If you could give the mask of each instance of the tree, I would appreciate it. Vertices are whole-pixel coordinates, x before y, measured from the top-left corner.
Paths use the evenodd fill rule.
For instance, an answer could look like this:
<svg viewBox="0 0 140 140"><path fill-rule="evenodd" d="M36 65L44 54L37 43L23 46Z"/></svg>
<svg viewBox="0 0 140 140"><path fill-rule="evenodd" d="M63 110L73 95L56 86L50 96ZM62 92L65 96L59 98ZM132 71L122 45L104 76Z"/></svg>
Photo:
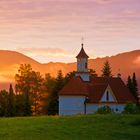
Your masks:
<svg viewBox="0 0 140 140"><path fill-rule="evenodd" d="M102 71L102 77L112 77L111 70L111 68L108 60L106 60L103 66Z"/></svg>
<svg viewBox="0 0 140 140"><path fill-rule="evenodd" d="M30 116L32 113L31 107L30 96L31 86L30 88L31 84L31 81L30 83L31 76L30 78L32 71L32 69L30 64L21 64L19 70L18 69L18 74L15 75L16 85L16 92L18 92L18 94L23 94L24 96L24 116Z"/></svg>
<svg viewBox="0 0 140 140"><path fill-rule="evenodd" d="M124 109L123 113L128 114L139 114L140 113L140 109L139 108L136 104L130 103L126 104L126 106L124 108Z"/></svg>
<svg viewBox="0 0 140 140"><path fill-rule="evenodd" d="M45 73L44 84L45 88L46 86L45 90L46 88L46 91L48 94L52 92L55 86L55 78L53 77L48 73L46 75Z"/></svg>
<svg viewBox="0 0 140 140"><path fill-rule="evenodd" d="M57 76L55 80L55 84L53 90L52 91L48 96L48 108L47 106L48 115L53 115L58 114L58 94L60 90L61 90L64 85L64 78L61 70L59 70Z"/></svg>
<svg viewBox="0 0 140 140"><path fill-rule="evenodd" d="M31 76L31 90L30 94L31 92L32 108L33 115L37 115L41 114L41 106L42 108L41 104L43 96L44 93L42 89L43 79L40 73L38 72L32 71Z"/></svg>
<svg viewBox="0 0 140 140"><path fill-rule="evenodd" d="M12 85L10 84L9 92L8 97L7 110L7 112L8 116L12 117L15 116L15 97Z"/></svg>
<svg viewBox="0 0 140 140"><path fill-rule="evenodd" d="M16 94L15 97L15 112L16 116L24 116L25 115L24 106L24 94Z"/></svg>
<svg viewBox="0 0 140 140"><path fill-rule="evenodd" d="M131 76L128 76L127 82L127 86L129 90L135 98L137 101L138 103L138 87L135 73L133 73L132 79Z"/></svg>
<svg viewBox="0 0 140 140"><path fill-rule="evenodd" d="M38 72L33 71L31 65L29 64L21 64L19 69L18 71L18 75L17 73L15 77L16 83L16 92L19 94L23 94L24 101L23 106L24 104L24 114L25 116L29 116L33 114L36 115L39 113L40 113L40 109L42 94L42 85L43 79L40 73Z"/></svg>
<svg viewBox="0 0 140 140"><path fill-rule="evenodd" d="M1 90L0 93L0 116L7 116L7 106L8 92L5 90Z"/></svg>
<svg viewBox="0 0 140 140"><path fill-rule="evenodd" d="M134 72L133 74L132 80L133 84L134 92L133 91L134 96L138 102L138 86L136 78L136 74Z"/></svg>
<svg viewBox="0 0 140 140"><path fill-rule="evenodd" d="M131 93L133 93L133 85L132 81L131 76L128 76L127 82L127 86Z"/></svg>
<svg viewBox="0 0 140 140"><path fill-rule="evenodd" d="M93 77L97 77L98 76L95 70L91 69L89 69L90 75Z"/></svg>
<svg viewBox="0 0 140 140"><path fill-rule="evenodd" d="M44 96L42 104L43 104L42 109L42 114L48 114L48 107L51 100L50 97L54 89L55 85L55 78L53 77L48 73L44 75L46 76L45 77L43 83L43 88Z"/></svg>
<svg viewBox="0 0 140 140"><path fill-rule="evenodd" d="M64 81L65 85L74 75L75 77L75 73L77 72L73 71L68 73L67 73L65 77L64 76Z"/></svg>

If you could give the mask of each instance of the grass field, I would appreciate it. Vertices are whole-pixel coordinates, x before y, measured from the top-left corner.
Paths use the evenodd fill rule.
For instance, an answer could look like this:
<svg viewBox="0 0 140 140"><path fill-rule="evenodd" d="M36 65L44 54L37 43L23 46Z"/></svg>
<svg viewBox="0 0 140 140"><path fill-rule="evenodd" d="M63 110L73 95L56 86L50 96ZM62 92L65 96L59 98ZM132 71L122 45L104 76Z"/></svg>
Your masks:
<svg viewBox="0 0 140 140"><path fill-rule="evenodd" d="M45 117L47 116L39 117L34 117L4 118L0 118L0 140L140 140L140 115L84 115L77 115L79 116L60 117L56 116L52 117Z"/></svg>

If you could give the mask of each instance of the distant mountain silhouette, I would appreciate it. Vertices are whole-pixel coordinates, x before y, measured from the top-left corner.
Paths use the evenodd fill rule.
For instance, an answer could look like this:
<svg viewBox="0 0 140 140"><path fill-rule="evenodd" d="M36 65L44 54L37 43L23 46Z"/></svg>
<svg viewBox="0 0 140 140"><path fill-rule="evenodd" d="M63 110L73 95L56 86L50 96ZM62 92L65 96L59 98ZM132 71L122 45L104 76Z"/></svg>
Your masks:
<svg viewBox="0 0 140 140"><path fill-rule="evenodd" d="M37 71L40 71L42 74L49 73L53 76L56 76L57 72L57 71L61 69L63 72L65 74L71 71L76 70L76 63L68 63L52 62L44 64L42 64L34 60L33 59L22 54L14 51L0 50L0 89L2 89L8 87L10 82L11 83L14 82L14 77L18 70L20 64L25 64L23 63L30 64L31 64L33 69ZM98 75L101 75L101 70L103 66L103 63L108 59L112 68L112 72L115 77L118 73L119 71L121 74L123 79L126 80L129 74L130 76L134 71L136 74L139 85L139 90L140 88L140 50L136 50L130 52L122 53L109 57L99 58L93 59L89 59L89 68L95 69Z"/></svg>

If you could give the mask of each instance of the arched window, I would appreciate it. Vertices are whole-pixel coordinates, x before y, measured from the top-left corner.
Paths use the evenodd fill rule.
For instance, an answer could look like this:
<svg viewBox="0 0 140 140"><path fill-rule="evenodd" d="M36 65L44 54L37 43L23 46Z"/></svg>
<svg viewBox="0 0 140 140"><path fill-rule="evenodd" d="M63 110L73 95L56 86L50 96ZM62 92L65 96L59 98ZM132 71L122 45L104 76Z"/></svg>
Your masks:
<svg viewBox="0 0 140 140"><path fill-rule="evenodd" d="M107 90L106 95L106 101L109 101L109 92Z"/></svg>

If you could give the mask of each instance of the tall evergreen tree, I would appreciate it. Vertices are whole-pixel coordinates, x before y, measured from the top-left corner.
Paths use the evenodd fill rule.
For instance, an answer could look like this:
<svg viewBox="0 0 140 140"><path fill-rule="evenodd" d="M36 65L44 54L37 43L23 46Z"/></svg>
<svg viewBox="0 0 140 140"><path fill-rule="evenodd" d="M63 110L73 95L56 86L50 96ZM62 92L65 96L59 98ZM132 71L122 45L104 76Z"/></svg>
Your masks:
<svg viewBox="0 0 140 140"><path fill-rule="evenodd" d="M49 115L53 115L58 114L58 94L60 90L61 90L64 85L64 78L61 70L59 70L57 76L55 80L55 84L54 88L50 94L49 93L48 101L49 103L47 108L48 112Z"/></svg>
<svg viewBox="0 0 140 140"><path fill-rule="evenodd" d="M24 102L25 98L24 100L24 94L16 94L15 97L15 108L16 112L15 110L16 114L15 112L16 116L24 116L25 114L25 110L24 112L25 109L24 104L25 100Z"/></svg>
<svg viewBox="0 0 140 140"><path fill-rule="evenodd" d="M132 81L131 76L128 76L127 82L127 86L131 93L133 93L133 88L134 90L133 85Z"/></svg>
<svg viewBox="0 0 140 140"><path fill-rule="evenodd" d="M136 74L134 72L133 75L132 80L134 91L133 93L136 99L138 100L138 86L136 78Z"/></svg>
<svg viewBox="0 0 140 140"><path fill-rule="evenodd" d="M24 95L24 116L31 116L32 115L32 111L31 107L30 96L29 98L30 94L29 96L30 93L27 91Z"/></svg>
<svg viewBox="0 0 140 140"><path fill-rule="evenodd" d="M55 78L53 77L48 73L45 75L44 84L44 86L48 88L45 89L48 91L46 91L48 94L52 92L54 88L55 84Z"/></svg>
<svg viewBox="0 0 140 140"><path fill-rule="evenodd" d="M112 77L111 70L111 68L108 60L106 60L101 71L102 71L102 77Z"/></svg>
<svg viewBox="0 0 140 140"><path fill-rule="evenodd" d="M16 92L18 92L18 94L23 94L24 96L23 95L24 99L23 101L24 109L24 116L30 116L32 114L31 105L30 97L31 95L30 90L31 92L31 78L32 68L30 64L21 64L19 69L18 71L18 75L17 73L15 77L16 83Z"/></svg>
<svg viewBox="0 0 140 140"><path fill-rule="evenodd" d="M134 72L132 78L130 77L132 76L128 76L127 82L127 86L130 91L137 101L138 101L138 86L137 88L138 84L137 86L136 76Z"/></svg>
<svg viewBox="0 0 140 140"><path fill-rule="evenodd" d="M31 101L33 115L36 115L41 114L41 104L43 96L44 93L42 89L43 87L42 88L43 83L43 79L40 73L41 72L38 72L32 71L31 76L32 74L31 79L31 86L32 84L31 89L31 94L32 94L31 98L32 102Z"/></svg>
<svg viewBox="0 0 140 140"><path fill-rule="evenodd" d="M8 92L5 90L1 90L0 93L0 116L3 117L4 116L8 116L7 109L8 96Z"/></svg>
<svg viewBox="0 0 140 140"><path fill-rule="evenodd" d="M52 77L48 72L45 76L43 83L45 95L43 101L43 106L42 110L43 114L49 114L49 112L48 111L50 107L49 108L51 100L51 95L53 91L55 86L55 82L56 82L54 77Z"/></svg>
<svg viewBox="0 0 140 140"><path fill-rule="evenodd" d="M15 116L15 97L12 85L11 83L10 85L8 97L7 110L7 115L11 117Z"/></svg>

